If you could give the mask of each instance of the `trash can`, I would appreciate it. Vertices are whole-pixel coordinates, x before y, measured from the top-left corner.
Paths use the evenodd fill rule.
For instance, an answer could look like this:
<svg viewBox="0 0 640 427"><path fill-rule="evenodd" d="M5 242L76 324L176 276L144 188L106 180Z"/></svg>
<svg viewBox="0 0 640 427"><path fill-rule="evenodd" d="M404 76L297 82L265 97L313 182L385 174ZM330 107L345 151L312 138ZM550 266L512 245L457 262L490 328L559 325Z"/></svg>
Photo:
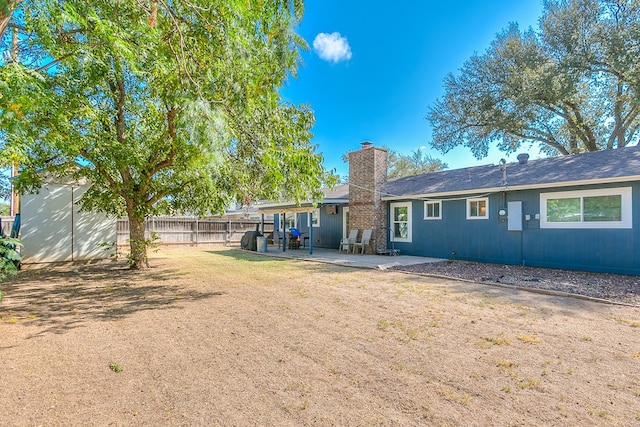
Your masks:
<svg viewBox="0 0 640 427"><path fill-rule="evenodd" d="M257 252L267 253L267 237L257 236L256 238L257 248Z"/></svg>

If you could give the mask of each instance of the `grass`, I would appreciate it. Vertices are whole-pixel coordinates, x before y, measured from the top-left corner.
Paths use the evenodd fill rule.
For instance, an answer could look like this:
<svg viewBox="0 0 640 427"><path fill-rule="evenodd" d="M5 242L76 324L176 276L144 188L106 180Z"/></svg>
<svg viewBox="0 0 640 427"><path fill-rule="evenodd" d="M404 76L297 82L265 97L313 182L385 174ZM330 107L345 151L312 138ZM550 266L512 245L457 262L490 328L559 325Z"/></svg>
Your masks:
<svg viewBox="0 0 640 427"><path fill-rule="evenodd" d="M536 335L538 334L521 334L517 336L518 339L523 342L529 344L538 344L542 342L542 340Z"/></svg>
<svg viewBox="0 0 640 427"><path fill-rule="evenodd" d="M604 410L598 410L594 408L590 407L586 410L589 414L590 415L596 415L600 417L601 418L607 418L607 412Z"/></svg>
<svg viewBox="0 0 640 427"><path fill-rule="evenodd" d="M385 330L389 328L391 324L390 323L388 320L382 319L384 320L379 320L377 323L377 328L381 330Z"/></svg>
<svg viewBox="0 0 640 427"><path fill-rule="evenodd" d="M516 368L520 365L518 363L510 360L498 360L497 365L498 368L501 373L505 373L511 376L514 376L514 368Z"/></svg>
<svg viewBox="0 0 640 427"><path fill-rule="evenodd" d="M109 367L112 371L116 373L120 373L124 371L124 367L118 363L112 362L109 365Z"/></svg>
<svg viewBox="0 0 640 427"><path fill-rule="evenodd" d="M463 405L469 405L471 398L469 394L465 392L460 391L453 387L446 387L439 390L439 394L444 398L450 401Z"/></svg>
<svg viewBox="0 0 640 427"><path fill-rule="evenodd" d="M480 340L475 344L481 348L489 348L493 346L500 346L504 345L508 346L511 345L511 341L507 338L501 335L497 337L481 337Z"/></svg>
<svg viewBox="0 0 640 427"><path fill-rule="evenodd" d="M157 349L167 355L167 363L144 365L149 355L134 348L127 349L127 360L117 359L111 349L106 371L102 352L94 352L106 381L104 399L120 398L120 392L112 383L135 384L144 380L150 388L172 387L173 392L149 410L163 413L161 405L182 412L195 405L202 419L219 419L223 425L241 424L234 408L241 408L244 414L265 414L253 425L268 425L279 419L283 424L370 425L404 425L446 425L485 424L506 425L517 418L524 425L542 425L541 414L549 424L585 425L618 421L621 426L640 421L640 410L621 406L638 400L640 379L633 369L640 358L640 349L625 344L616 352L606 351L613 340L629 344L637 330L632 329L637 313L623 308L585 304L566 311L566 305L542 296L490 288L491 292L471 291L476 285L432 282L425 278L406 280L410 276L387 272L342 269L334 272L334 267L246 254L171 250L150 270L115 278L108 274L85 287L91 278L78 277L77 292L71 292L64 275L52 301L47 293L36 306L24 302L22 309L6 315L1 324L15 336L37 333L38 324L71 339L89 335L76 332L89 330L94 334L109 328L104 348L117 349L120 328L137 332L145 320L153 339L145 349ZM42 352L49 351L60 335L49 333L42 338ZM597 378L617 378L617 371L628 375L615 388ZM197 405L220 399L220 413ZM166 412L168 425L187 424L185 420ZM174 363L184 355L174 349L188 348L189 363ZM586 349L600 356L595 362L579 353ZM1 306L18 301L12 289ZM79 371L81 363L70 357L64 361ZM588 335L596 321L599 327L592 340ZM40 314L37 320L25 321L31 312ZM20 319L16 326L6 325L10 317ZM116 309L123 311L118 318L108 316ZM185 405L174 405L167 399L183 400ZM129 398L137 405L138 394L131 392ZM126 424L117 414L113 424ZM566 401L559 399L563 392L570 394ZM85 300L87 294L95 296L95 302ZM6 353L17 354L8 343ZM22 384L14 378L13 389ZM394 285L389 278L401 278ZM243 392L224 394L220 390Z"/></svg>
<svg viewBox="0 0 640 427"><path fill-rule="evenodd" d="M400 320L395 320L391 321L384 319L377 321L377 329L385 331L392 327L396 329L401 332L399 339L404 342L408 342L413 340L417 340L419 336L419 332L417 329L408 327Z"/></svg>
<svg viewBox="0 0 640 427"><path fill-rule="evenodd" d="M535 389L539 387L540 383L541 382L537 379L533 378L529 378L529 379L521 381L518 384L518 388L521 389Z"/></svg>
<svg viewBox="0 0 640 427"><path fill-rule="evenodd" d="M640 321L637 321L629 319L619 316L615 316L611 315L613 316L608 316L608 318L617 322L620 323L628 325L632 327L640 327Z"/></svg>

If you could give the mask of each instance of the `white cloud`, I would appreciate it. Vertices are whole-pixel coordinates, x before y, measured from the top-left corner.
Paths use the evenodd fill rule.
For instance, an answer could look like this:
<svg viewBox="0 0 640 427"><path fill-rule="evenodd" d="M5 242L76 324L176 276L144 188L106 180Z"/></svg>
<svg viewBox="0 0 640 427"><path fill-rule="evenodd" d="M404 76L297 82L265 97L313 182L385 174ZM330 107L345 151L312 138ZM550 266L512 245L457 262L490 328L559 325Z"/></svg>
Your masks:
<svg viewBox="0 0 640 427"><path fill-rule="evenodd" d="M352 53L347 38L342 36L339 32L334 32L330 34L326 33L319 33L315 38L313 42L313 47L321 59L335 63L351 59Z"/></svg>

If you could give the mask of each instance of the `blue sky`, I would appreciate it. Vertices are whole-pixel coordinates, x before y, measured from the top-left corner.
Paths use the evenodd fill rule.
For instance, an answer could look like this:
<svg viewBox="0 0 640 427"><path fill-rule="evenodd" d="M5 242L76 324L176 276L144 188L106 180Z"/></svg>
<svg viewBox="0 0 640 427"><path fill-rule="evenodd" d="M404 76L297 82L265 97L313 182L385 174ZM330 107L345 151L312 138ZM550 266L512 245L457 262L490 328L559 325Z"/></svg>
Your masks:
<svg viewBox="0 0 640 427"><path fill-rule="evenodd" d="M522 29L536 25L542 11L542 0L411 0L397 3L377 0L308 0L305 4L305 16L297 31L309 44L311 49L303 54L303 62L297 79L291 79L280 93L284 98L295 103L308 103L314 111L316 120L313 142L324 156L326 169L335 169L339 175L346 175L349 167L340 159L343 154L358 148L361 141L370 141L379 146L387 146L405 154L424 146L430 155L447 163L450 169L498 162L502 157L514 162L516 154L508 157L496 149L491 150L488 157L478 161L464 148L457 148L444 155L430 148L431 129L425 117L431 104L443 95L443 80L450 71L456 74L466 60L475 52L483 53L496 35L512 22L517 22ZM536 148L530 150L532 158L539 157Z"/></svg>

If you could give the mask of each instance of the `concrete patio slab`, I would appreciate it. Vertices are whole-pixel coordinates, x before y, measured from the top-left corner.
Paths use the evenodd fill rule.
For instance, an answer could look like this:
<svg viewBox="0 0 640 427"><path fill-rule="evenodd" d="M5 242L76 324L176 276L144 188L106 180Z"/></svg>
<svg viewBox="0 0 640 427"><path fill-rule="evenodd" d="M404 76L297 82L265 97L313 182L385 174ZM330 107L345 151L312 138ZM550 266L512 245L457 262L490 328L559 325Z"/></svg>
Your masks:
<svg viewBox="0 0 640 427"><path fill-rule="evenodd" d="M382 270L397 266L403 266L435 262L445 261L445 259L403 255L385 255L357 254L347 253L336 249L314 248L312 255L308 249L288 249L284 251L276 246L267 246L267 252L257 253L270 256L304 260L327 263L351 267L360 268L378 269Z"/></svg>

